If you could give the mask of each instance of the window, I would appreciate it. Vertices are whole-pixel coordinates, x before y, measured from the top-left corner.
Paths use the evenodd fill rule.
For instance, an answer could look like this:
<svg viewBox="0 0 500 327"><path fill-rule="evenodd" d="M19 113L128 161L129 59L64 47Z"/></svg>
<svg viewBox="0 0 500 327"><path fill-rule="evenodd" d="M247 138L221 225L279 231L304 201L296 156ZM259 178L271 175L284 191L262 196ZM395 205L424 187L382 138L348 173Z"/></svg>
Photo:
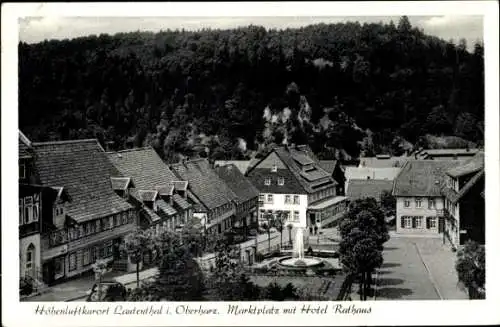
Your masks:
<svg viewBox="0 0 500 327"><path fill-rule="evenodd" d="M427 217L427 229L433 229L437 227L437 221L436 217Z"/></svg>
<svg viewBox="0 0 500 327"><path fill-rule="evenodd" d="M415 228L420 228L424 227L422 225L422 221L423 217L415 217Z"/></svg>
<svg viewBox="0 0 500 327"><path fill-rule="evenodd" d="M54 276L56 280L64 275L64 257L61 257L54 259Z"/></svg>
<svg viewBox="0 0 500 327"><path fill-rule="evenodd" d="M299 201L299 197L298 195L294 195L293 198L293 203L295 204L299 204L300 200Z"/></svg>
<svg viewBox="0 0 500 327"><path fill-rule="evenodd" d="M267 202L271 204L273 203L273 196L272 194L268 194L267 197Z"/></svg>
<svg viewBox="0 0 500 327"><path fill-rule="evenodd" d="M404 216L406 217L402 217L402 228L412 228L412 217Z"/></svg>
<svg viewBox="0 0 500 327"><path fill-rule="evenodd" d="M264 183L266 186L270 186L271 184L271 179L270 178L266 178L264 182Z"/></svg>
<svg viewBox="0 0 500 327"><path fill-rule="evenodd" d="M428 208L430 209L434 209L436 208L436 204L434 199L429 199L428 202Z"/></svg>
<svg viewBox="0 0 500 327"><path fill-rule="evenodd" d="M410 206L410 201L408 200L404 200L404 206L405 208L409 208Z"/></svg>
<svg viewBox="0 0 500 327"><path fill-rule="evenodd" d="M283 177L279 177L278 180L278 185L283 186L284 184L284 178Z"/></svg>
<svg viewBox="0 0 500 327"><path fill-rule="evenodd" d="M134 211L132 210L131 209L128 213L128 223L134 223L135 218L134 217Z"/></svg>
<svg viewBox="0 0 500 327"><path fill-rule="evenodd" d="M271 170L273 172L277 172L277 165L275 164L273 164Z"/></svg>
<svg viewBox="0 0 500 327"><path fill-rule="evenodd" d="M92 234L91 233L91 226L90 228L91 223L89 222L85 224L85 231L86 235Z"/></svg>
<svg viewBox="0 0 500 327"><path fill-rule="evenodd" d="M421 208L422 206L422 199L420 198L416 198L415 202L416 204L416 208Z"/></svg>
<svg viewBox="0 0 500 327"><path fill-rule="evenodd" d="M127 223L127 212L123 212L121 215L121 221L122 225L128 224Z"/></svg>
<svg viewBox="0 0 500 327"><path fill-rule="evenodd" d="M27 249L26 256L25 273L33 277L34 277L34 264L35 248L33 244L30 244Z"/></svg>
<svg viewBox="0 0 500 327"><path fill-rule="evenodd" d="M263 209L259 210L259 214L261 220L262 219L265 217L265 210L261 210Z"/></svg>
<svg viewBox="0 0 500 327"><path fill-rule="evenodd" d="M263 194L259 194L259 200L260 202L264 202L265 200L265 195Z"/></svg>
<svg viewBox="0 0 500 327"><path fill-rule="evenodd" d="M69 256L69 271L73 271L76 270L77 266L76 261L76 253L71 253Z"/></svg>
<svg viewBox="0 0 500 327"><path fill-rule="evenodd" d="M90 248L86 249L84 249L83 252L83 265L85 266L90 264Z"/></svg>
<svg viewBox="0 0 500 327"><path fill-rule="evenodd" d="M96 232L100 232L101 230L101 220L96 220Z"/></svg>
<svg viewBox="0 0 500 327"><path fill-rule="evenodd" d="M294 211L293 214L293 221L297 222L300 221L299 211Z"/></svg>
<svg viewBox="0 0 500 327"><path fill-rule="evenodd" d="M291 204L291 196L289 195L285 195L285 204Z"/></svg>
<svg viewBox="0 0 500 327"><path fill-rule="evenodd" d="M32 217L34 222L37 222L39 218L39 205L37 202L33 207L33 217Z"/></svg>
<svg viewBox="0 0 500 327"><path fill-rule="evenodd" d="M27 224L32 222L33 218L33 199L30 195L30 197L26 197L24 200L24 223Z"/></svg>
<svg viewBox="0 0 500 327"><path fill-rule="evenodd" d="M19 167L19 178L22 179L26 178L26 168L24 164L20 164Z"/></svg>

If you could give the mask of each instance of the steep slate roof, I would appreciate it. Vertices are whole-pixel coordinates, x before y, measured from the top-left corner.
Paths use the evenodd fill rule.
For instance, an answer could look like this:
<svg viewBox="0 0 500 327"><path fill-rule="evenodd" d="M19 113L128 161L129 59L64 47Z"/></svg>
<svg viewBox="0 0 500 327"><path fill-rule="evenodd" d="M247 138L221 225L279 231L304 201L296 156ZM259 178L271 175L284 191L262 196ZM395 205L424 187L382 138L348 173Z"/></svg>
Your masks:
<svg viewBox="0 0 500 327"><path fill-rule="evenodd" d="M259 192L247 178L243 174L236 165L232 164L227 164L229 165L221 166L214 169L222 180L223 179L229 187L237 196L240 203L245 202L253 198L258 198Z"/></svg>
<svg viewBox="0 0 500 327"><path fill-rule="evenodd" d="M216 166L214 167L219 167L223 166L232 165L236 166L242 174L246 173L250 165L250 160L216 160L214 164Z"/></svg>
<svg viewBox="0 0 500 327"><path fill-rule="evenodd" d="M454 167L448 170L447 173L449 175L456 178L462 176L477 172L484 168L484 152L479 152L471 159L465 163L456 167Z"/></svg>
<svg viewBox="0 0 500 327"><path fill-rule="evenodd" d="M174 189L175 188L173 184L174 183L168 183L164 185L157 185L155 188L161 196L168 195L170 196L173 195Z"/></svg>
<svg viewBox="0 0 500 327"><path fill-rule="evenodd" d="M78 222L82 222L121 212L132 208L132 206L114 192L112 186L110 176L121 177L120 173L113 167L96 139L80 140L55 142L32 143L36 156L35 161L35 169L41 185L48 186L54 186L63 187L69 196L67 215Z"/></svg>
<svg viewBox="0 0 500 327"><path fill-rule="evenodd" d="M213 209L228 203L228 202L237 200L236 196L210 166L210 165L206 159L197 159L193 160L171 165L171 170L181 179L189 181L189 188L204 205L209 209Z"/></svg>
<svg viewBox="0 0 500 327"><path fill-rule="evenodd" d="M332 174L334 171L338 161L336 160L320 160L319 163L320 167L322 168L329 173Z"/></svg>
<svg viewBox="0 0 500 327"><path fill-rule="evenodd" d="M146 201L155 201L158 195L158 192L153 190L139 190L138 192L140 200L143 202Z"/></svg>
<svg viewBox="0 0 500 327"><path fill-rule="evenodd" d="M19 159L27 158L31 158L33 156L33 152L31 144L31 142L20 130L19 132L18 149L18 153Z"/></svg>
<svg viewBox="0 0 500 327"><path fill-rule="evenodd" d="M173 183L175 190L182 191L186 191L188 187L188 182L186 181L175 181L171 182Z"/></svg>
<svg viewBox="0 0 500 327"><path fill-rule="evenodd" d="M400 157L393 157L379 156L377 157L360 157L360 162L359 167L384 168L402 167L410 158L402 156Z"/></svg>
<svg viewBox="0 0 500 327"><path fill-rule="evenodd" d="M115 190L124 190L129 186L130 182L130 178L126 177L111 177L112 188Z"/></svg>
<svg viewBox="0 0 500 327"><path fill-rule="evenodd" d="M346 196L351 200L356 200L368 197L372 197L378 200L380 200L382 193L385 191L391 192L393 187L393 181L389 180L378 180L356 179L351 179L348 183L346 191Z"/></svg>
<svg viewBox="0 0 500 327"><path fill-rule="evenodd" d="M454 160L410 160L405 164L400 173L394 182L393 195L398 196L441 196L441 190L444 184L445 173L449 169L459 165L462 161Z"/></svg>
<svg viewBox="0 0 500 327"><path fill-rule="evenodd" d="M124 175L132 178L136 188L143 190L154 190L157 186L161 186L176 180L178 179L158 155L154 149L150 147L135 149L114 152L107 152L108 157L118 170Z"/></svg>
<svg viewBox="0 0 500 327"><path fill-rule="evenodd" d="M484 169L482 169L476 173L458 192L448 187L443 187L443 193L446 197L449 200L453 203L455 203L459 201L464 195L466 195L469 190L484 176ZM484 194L483 197L484 199Z"/></svg>
<svg viewBox="0 0 500 327"><path fill-rule="evenodd" d="M146 206L142 207L143 211L149 218L152 222L156 222L161 220L161 217L154 212L153 210Z"/></svg>

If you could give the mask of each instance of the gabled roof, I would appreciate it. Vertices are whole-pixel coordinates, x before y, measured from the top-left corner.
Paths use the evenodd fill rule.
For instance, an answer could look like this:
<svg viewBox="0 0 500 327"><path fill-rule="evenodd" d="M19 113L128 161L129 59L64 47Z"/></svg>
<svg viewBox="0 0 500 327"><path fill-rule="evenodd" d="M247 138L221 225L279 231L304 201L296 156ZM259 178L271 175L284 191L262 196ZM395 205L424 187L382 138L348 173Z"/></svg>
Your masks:
<svg viewBox="0 0 500 327"><path fill-rule="evenodd" d="M204 205L209 209L213 209L226 204L229 202L237 200L236 196L220 177L214 171L206 159L197 159L193 160L171 165L172 170L180 179L189 181L189 188Z"/></svg>
<svg viewBox="0 0 500 327"><path fill-rule="evenodd" d="M312 193L327 187L336 185L337 184L333 179L330 174L323 169L313 155L311 150L308 147L302 146L295 147L281 146L275 148L266 156L259 161L254 167L250 168L247 174L252 175L259 167L260 162L264 161L273 151L287 167L302 188L307 193ZM262 192L261 186L254 183L255 186ZM251 181L255 181L253 177Z"/></svg>
<svg viewBox="0 0 500 327"><path fill-rule="evenodd" d="M188 187L188 181L174 181L171 183L173 183L175 190L180 191L186 191Z"/></svg>
<svg viewBox="0 0 500 327"><path fill-rule="evenodd" d="M168 183L164 185L157 185L155 188L158 192L160 196L169 196L173 195L174 189L175 188L173 184L174 183Z"/></svg>
<svg viewBox="0 0 500 327"><path fill-rule="evenodd" d="M338 161L336 160L320 160L319 163L320 166L326 171L331 174L333 173L337 165Z"/></svg>
<svg viewBox="0 0 500 327"><path fill-rule="evenodd" d="M463 196L467 194L474 185L479 182L479 181L484 175L484 169L482 169L476 173L461 189L457 192L448 187L443 187L443 193L447 199L453 203L455 203L459 201ZM484 197L484 191L480 194Z"/></svg>
<svg viewBox="0 0 500 327"><path fill-rule="evenodd" d="M234 164L229 164L224 166L216 167L215 170L219 176L229 187L237 196L240 203L245 202L254 198L258 198L259 192L253 185Z"/></svg>
<svg viewBox="0 0 500 327"><path fill-rule="evenodd" d="M462 176L474 173L479 171L483 169L484 167L484 152L478 152L473 158L461 165L452 168L447 171L447 174L451 176L456 178Z"/></svg>
<svg viewBox="0 0 500 327"><path fill-rule="evenodd" d="M233 165L237 167L242 174L246 173L250 165L250 160L217 160L213 163L216 168L222 166Z"/></svg>
<svg viewBox="0 0 500 327"><path fill-rule="evenodd" d="M409 160L403 167L400 173L394 182L393 195L398 196L441 196L441 190L444 184L446 171L460 164L462 161L452 160Z"/></svg>
<svg viewBox="0 0 500 327"><path fill-rule="evenodd" d="M35 170L40 183L45 186L52 186L63 187L72 200L67 205L67 215L78 222L82 222L125 211L133 207L113 191L110 176L121 176L109 161L103 149L95 139L89 140L78 140L53 142L31 143L35 154Z"/></svg>
<svg viewBox="0 0 500 327"><path fill-rule="evenodd" d="M371 197L375 198L376 200L380 200L381 196L384 191L391 192L393 187L393 181L389 180L382 180L352 179L348 181L346 192L346 196L352 201L364 198Z"/></svg>
<svg viewBox="0 0 500 327"><path fill-rule="evenodd" d="M131 177L136 188L143 190L154 190L158 186L166 185L166 184L179 179L174 174L159 156L154 149L150 147L142 148L127 150L116 152L108 152L107 155L110 160L117 169L125 176Z"/></svg>
<svg viewBox="0 0 500 327"><path fill-rule="evenodd" d="M114 190L123 190L127 189L130 184L131 179L127 177L111 177L111 181L112 187Z"/></svg>
<svg viewBox="0 0 500 327"><path fill-rule="evenodd" d="M375 157L360 157L359 167L383 168L387 168L402 167L406 162L409 158L404 156L398 157L377 156Z"/></svg>
<svg viewBox="0 0 500 327"><path fill-rule="evenodd" d="M146 206L145 205L142 209L145 214L150 220L152 222L156 222L161 220L161 217L153 211L153 210Z"/></svg>
<svg viewBox="0 0 500 327"><path fill-rule="evenodd" d="M465 156L472 156L481 151L481 150L476 148L468 149L460 148L457 148L453 149L424 149L420 151L419 151L418 155L424 158L441 157Z"/></svg>
<svg viewBox="0 0 500 327"><path fill-rule="evenodd" d="M347 166L345 169L345 174L346 180L353 179L366 179L371 178L369 179L386 180L393 180L397 177L401 170L401 168L394 167L388 168L359 167Z"/></svg>

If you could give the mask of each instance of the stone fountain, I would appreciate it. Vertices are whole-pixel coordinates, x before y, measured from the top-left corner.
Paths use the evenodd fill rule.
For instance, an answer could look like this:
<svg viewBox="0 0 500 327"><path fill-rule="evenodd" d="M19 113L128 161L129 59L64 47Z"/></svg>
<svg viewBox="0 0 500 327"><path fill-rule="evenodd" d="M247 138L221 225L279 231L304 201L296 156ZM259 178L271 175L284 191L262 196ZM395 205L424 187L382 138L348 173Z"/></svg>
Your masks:
<svg viewBox="0 0 500 327"><path fill-rule="evenodd" d="M304 228L298 227L296 231L295 239L293 241L293 255L290 257L286 257L279 260L278 263L281 267L291 268L304 269L321 265L323 262L322 260L312 257L306 257L304 254Z"/></svg>

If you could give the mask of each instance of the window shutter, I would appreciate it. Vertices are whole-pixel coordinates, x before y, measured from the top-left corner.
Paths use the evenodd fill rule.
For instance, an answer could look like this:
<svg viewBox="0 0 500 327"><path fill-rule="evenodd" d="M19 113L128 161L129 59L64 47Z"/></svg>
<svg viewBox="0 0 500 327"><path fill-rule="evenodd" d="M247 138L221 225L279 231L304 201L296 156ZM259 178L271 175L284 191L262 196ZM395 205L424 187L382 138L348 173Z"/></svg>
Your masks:
<svg viewBox="0 0 500 327"><path fill-rule="evenodd" d="M405 217L402 216L401 219L401 227L404 228L405 228Z"/></svg>
<svg viewBox="0 0 500 327"><path fill-rule="evenodd" d="M412 217L412 228L416 228L416 217Z"/></svg>
<svg viewBox="0 0 500 327"><path fill-rule="evenodd" d="M426 228L429 229L430 229L430 217L426 217Z"/></svg>

